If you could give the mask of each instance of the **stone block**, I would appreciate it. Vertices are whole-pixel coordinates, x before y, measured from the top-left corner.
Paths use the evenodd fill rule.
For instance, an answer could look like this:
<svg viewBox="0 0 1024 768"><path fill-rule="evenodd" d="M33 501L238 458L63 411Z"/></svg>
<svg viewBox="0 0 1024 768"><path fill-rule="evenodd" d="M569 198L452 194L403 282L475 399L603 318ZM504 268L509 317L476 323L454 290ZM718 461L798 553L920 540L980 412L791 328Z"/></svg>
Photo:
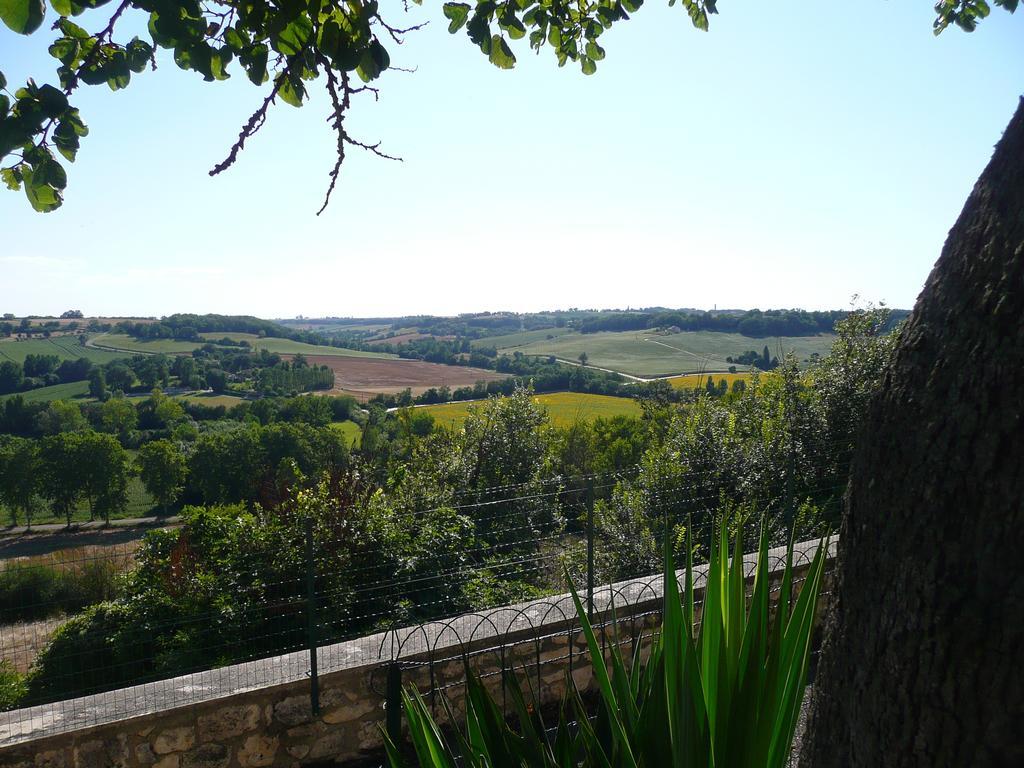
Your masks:
<svg viewBox="0 0 1024 768"><path fill-rule="evenodd" d="M196 742L194 731L190 725L166 730L160 733L153 742L153 751L158 755L162 755L180 752L190 749Z"/></svg>
<svg viewBox="0 0 1024 768"><path fill-rule="evenodd" d="M276 703L273 709L273 722L286 726L293 726L312 721L312 712L310 700L308 695L300 695L286 698Z"/></svg>
<svg viewBox="0 0 1024 768"><path fill-rule="evenodd" d="M338 759L357 750L357 745L352 743L350 738L341 730L337 730L319 738L313 743L307 756L309 760Z"/></svg>
<svg viewBox="0 0 1024 768"><path fill-rule="evenodd" d="M78 745L73 751L73 760L75 768L128 768L130 761L126 735L122 734L118 737L105 740L95 739Z"/></svg>
<svg viewBox="0 0 1024 768"><path fill-rule="evenodd" d="M229 764L231 755L228 747L222 744L204 744L194 749L181 755L180 768L227 768Z"/></svg>
<svg viewBox="0 0 1024 768"><path fill-rule="evenodd" d="M150 765L156 762L157 758L151 744L146 741L136 746L135 751L135 758L137 763L144 766Z"/></svg>
<svg viewBox="0 0 1024 768"><path fill-rule="evenodd" d="M198 717L198 733L200 742L221 742L241 735L247 732L255 730L260 724L260 707L256 704L223 707L210 714Z"/></svg>
<svg viewBox="0 0 1024 768"><path fill-rule="evenodd" d="M297 743L286 746L286 751L289 755L297 760L302 760L307 756L310 750L310 745L306 743Z"/></svg>
<svg viewBox="0 0 1024 768"><path fill-rule="evenodd" d="M243 768L262 768L273 764L280 744L278 737L256 734L248 737L237 753L238 764Z"/></svg>
<svg viewBox="0 0 1024 768"><path fill-rule="evenodd" d="M379 705L368 697L361 702L349 704L324 711L322 718L325 723L332 724L351 722L359 720L377 710ZM383 718L383 712L379 717Z"/></svg>
<svg viewBox="0 0 1024 768"><path fill-rule="evenodd" d="M66 768L67 763L65 754L63 750L46 750L35 755L34 765L38 768Z"/></svg>
<svg viewBox="0 0 1024 768"><path fill-rule="evenodd" d="M180 756L177 754L170 754L161 758L152 768L179 768L180 760Z"/></svg>

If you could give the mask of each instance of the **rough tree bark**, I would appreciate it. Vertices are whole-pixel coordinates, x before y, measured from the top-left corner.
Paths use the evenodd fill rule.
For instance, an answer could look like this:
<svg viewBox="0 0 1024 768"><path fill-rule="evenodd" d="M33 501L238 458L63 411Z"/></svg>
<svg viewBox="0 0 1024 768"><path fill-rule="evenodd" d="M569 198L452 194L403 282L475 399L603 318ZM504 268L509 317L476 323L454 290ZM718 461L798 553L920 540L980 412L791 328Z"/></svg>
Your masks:
<svg viewBox="0 0 1024 768"><path fill-rule="evenodd" d="M957 221L908 321L884 384L873 402L854 457L841 530L835 608L828 620L800 768L907 766L1024 766L1024 321L1024 103L1023 99Z"/></svg>

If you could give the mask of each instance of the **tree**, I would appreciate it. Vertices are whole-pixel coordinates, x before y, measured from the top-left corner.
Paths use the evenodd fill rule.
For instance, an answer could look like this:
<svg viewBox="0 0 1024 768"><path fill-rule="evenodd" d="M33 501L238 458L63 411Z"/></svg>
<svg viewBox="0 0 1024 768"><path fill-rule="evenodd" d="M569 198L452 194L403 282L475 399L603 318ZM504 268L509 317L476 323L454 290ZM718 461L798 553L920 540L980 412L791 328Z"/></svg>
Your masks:
<svg viewBox="0 0 1024 768"><path fill-rule="evenodd" d="M208 386L215 392L219 393L225 391L227 384L227 376L225 372L217 367L206 371L206 381Z"/></svg>
<svg viewBox="0 0 1024 768"><path fill-rule="evenodd" d="M12 525L18 525L17 511L21 510L24 514L26 525L31 527L32 515L40 489L39 454L36 441L22 438L9 438L0 444L0 498L10 511Z"/></svg>
<svg viewBox="0 0 1024 768"><path fill-rule="evenodd" d="M21 365L15 362L9 361L0 362L0 395L17 391L21 387L23 380L23 370Z"/></svg>
<svg viewBox="0 0 1024 768"><path fill-rule="evenodd" d="M138 418L136 408L129 400L122 396L118 396L109 399L100 406L99 412L101 425L104 431L114 434L122 439L137 426Z"/></svg>
<svg viewBox="0 0 1024 768"><path fill-rule="evenodd" d="M211 176L230 168L247 141L263 126L269 109L278 99L298 108L307 99L307 83L325 74L325 87L332 106L331 124L336 134L336 154L323 207L327 206L348 147L360 148L393 160L376 145L352 137L345 122L353 98L378 92L367 85L390 67L388 47L419 27L401 29L386 21L377 3L331 1L310 5L253 0L242 13L229 1L168 0L157 7L145 0L123 0L98 32L90 33L69 18L99 4L50 0L60 16L52 27L58 36L48 50L58 62L55 85L38 76L0 101L0 163L4 182L12 190L23 189L34 210L46 212L60 207L68 176L53 150L72 163L88 128L70 99L81 85L107 85L115 91L126 87L155 60L155 47L174 51L174 61L181 69L194 70L207 81L225 80L238 65L254 85L270 84L267 95L244 126L227 156L210 171ZM463 2L446 2L442 8L452 34L465 27L469 39L497 68L512 69L517 57L508 43L529 35L528 45L535 50L550 46L560 66L571 60L591 75L606 52L598 41L602 33L640 8L643 0L603 1L585 5L528 1L514 4L476 0L475 7ZM41 27L46 10L42 0L4 0L0 5L0 19L16 33L31 34ZM978 0L938 0L936 32L952 22L970 31L988 12L988 5ZM695 28L708 30L709 15L717 13L717 0L684 0L683 4ZM118 21L136 14L136 27L147 14L150 40L114 40ZM1013 11L1018 0L995 0L996 4ZM8 85L0 73L0 90Z"/></svg>
<svg viewBox="0 0 1024 768"><path fill-rule="evenodd" d="M88 425L77 404L62 400L55 400L50 402L46 408L39 416L37 420L38 429L42 434L49 435L81 431L86 429Z"/></svg>
<svg viewBox="0 0 1024 768"><path fill-rule="evenodd" d="M82 493L82 478L78 465L79 455L78 446L80 437L79 433L61 433L43 438L39 443L40 473L43 495L50 500L54 512L65 517L69 528L75 508Z"/></svg>
<svg viewBox="0 0 1024 768"><path fill-rule="evenodd" d="M80 434L74 447L76 464L75 473L79 481L81 494L88 504L91 521L98 511L108 524L111 512L120 511L126 504L128 469L127 454L118 441L111 435L89 431Z"/></svg>
<svg viewBox="0 0 1024 768"><path fill-rule="evenodd" d="M187 467L185 457L177 444L169 440L156 440L143 445L140 449L136 460L141 480L151 495L156 499L165 515L168 511L169 507L177 498L183 488Z"/></svg>
<svg viewBox="0 0 1024 768"><path fill-rule="evenodd" d="M109 388L113 391L128 392L134 383L135 377L131 369L123 363L118 362L107 366L105 375Z"/></svg>
<svg viewBox="0 0 1024 768"><path fill-rule="evenodd" d="M107 401L109 395L104 374L102 369L97 367L92 370L89 375L89 392L90 396L101 402Z"/></svg>
<svg viewBox="0 0 1024 768"><path fill-rule="evenodd" d="M806 767L1024 765L1024 749L1018 714L1024 710L1024 613L1020 611L1024 580L1019 558L1024 542L1024 458L1021 435L1024 422L1024 337L1019 320L1024 304L1024 108L1023 100L965 205L903 331L882 388L874 397L854 455L841 528L833 613L828 621L801 764Z"/></svg>
<svg viewBox="0 0 1024 768"><path fill-rule="evenodd" d="M578 358L580 365L585 367L589 358L585 351L581 352Z"/></svg>

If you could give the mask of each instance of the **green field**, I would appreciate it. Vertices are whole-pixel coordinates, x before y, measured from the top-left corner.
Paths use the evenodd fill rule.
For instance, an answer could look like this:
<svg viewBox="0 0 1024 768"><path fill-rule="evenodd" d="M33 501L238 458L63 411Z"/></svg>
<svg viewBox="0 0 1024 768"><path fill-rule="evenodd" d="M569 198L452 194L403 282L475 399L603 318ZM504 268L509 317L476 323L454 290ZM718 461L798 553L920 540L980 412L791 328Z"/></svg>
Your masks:
<svg viewBox="0 0 1024 768"><path fill-rule="evenodd" d="M201 345L197 343L167 339L161 339L153 341L140 341L125 334L103 333L91 339L91 343L101 347L117 350L123 353L134 354L189 354Z"/></svg>
<svg viewBox="0 0 1024 768"><path fill-rule="evenodd" d="M122 512L111 515L111 519L125 519L151 516L160 512L155 507L155 502L146 490L140 479L136 476L131 476L128 481L127 489L128 497L127 506ZM63 523L67 520L62 516L58 516L51 513L43 502L35 511L33 518L33 525L52 523ZM87 503L81 502L72 517L73 522L87 522L89 518ZM8 510L0 507L0 528L8 527L10 523L10 518ZM130 461L134 462L137 452L129 449ZM19 515L19 524L24 525L24 519Z"/></svg>
<svg viewBox="0 0 1024 768"><path fill-rule="evenodd" d="M270 352L286 355L302 354L308 355L392 359L396 359L395 355L344 349L334 347L313 345L286 339L268 337L263 339L253 334L227 332L201 334L205 339L215 340L227 337L236 341L248 341L254 349L266 349ZM92 342L100 346L120 350L132 354L189 354L200 347L201 343L164 339L149 341L141 341L124 334L104 333L94 338Z"/></svg>
<svg viewBox="0 0 1024 768"><path fill-rule="evenodd" d="M581 393L564 392L537 395L533 399L547 410L549 423L557 427L567 427L581 420L593 420L597 418L609 418L620 415L639 417L642 412L640 406L633 399ZM461 427L468 415L470 409L479 402L458 402L438 405L424 406L421 410L433 416L437 425L446 427L457 428Z"/></svg>
<svg viewBox="0 0 1024 768"><path fill-rule="evenodd" d="M56 355L62 360L73 360L84 357L95 363L101 364L126 357L125 353L117 353L80 345L76 336L61 336L48 339L10 340L0 341L0 362L7 360L22 363L28 354L47 355Z"/></svg>
<svg viewBox="0 0 1024 768"><path fill-rule="evenodd" d="M835 336L753 338L736 334L707 331L687 332L666 335L632 331L585 334L570 332L551 340L545 339L515 347L514 351L535 355L550 355L573 362L585 351L590 365L644 377L651 377L726 370L730 364L725 359L729 356L737 356L748 350L761 351L766 344L774 356L793 350L802 362L813 353L827 355ZM515 333L511 338L523 336Z"/></svg>
<svg viewBox="0 0 1024 768"><path fill-rule="evenodd" d="M47 402L53 400L68 400L88 397L88 381L83 381L64 383L11 394L0 396L0 401L19 395L27 402Z"/></svg>
<svg viewBox="0 0 1024 768"><path fill-rule="evenodd" d="M533 343L547 341L548 337L557 338L573 332L567 328L548 328L539 330L524 331L518 333L487 337L475 340L471 344L472 348L489 347L494 347L502 351L506 350L510 351L514 348Z"/></svg>
<svg viewBox="0 0 1024 768"><path fill-rule="evenodd" d="M246 401L246 398L228 394L220 394L203 392L177 396L175 399L184 402L191 402L213 407L222 405L229 409L237 405Z"/></svg>
<svg viewBox="0 0 1024 768"><path fill-rule="evenodd" d="M340 422L334 422L330 424L331 428L341 433L346 443L350 447L358 447L361 443L362 430L359 424L351 421L344 421Z"/></svg>

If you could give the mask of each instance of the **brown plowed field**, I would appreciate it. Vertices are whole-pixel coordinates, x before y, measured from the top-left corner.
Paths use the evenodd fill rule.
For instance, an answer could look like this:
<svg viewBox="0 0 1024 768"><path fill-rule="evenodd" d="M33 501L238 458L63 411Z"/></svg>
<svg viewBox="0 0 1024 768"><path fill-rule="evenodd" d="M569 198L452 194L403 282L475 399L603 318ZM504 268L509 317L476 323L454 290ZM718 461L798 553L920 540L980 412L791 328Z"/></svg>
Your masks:
<svg viewBox="0 0 1024 768"><path fill-rule="evenodd" d="M335 386L331 393L345 393L366 399L376 394L394 394L410 388L415 396L432 387L447 386L452 389L465 386L471 386L478 381L492 381L504 379L506 375L483 369L469 367L444 365L422 361L311 355L306 357L309 364L328 365L335 373Z"/></svg>

